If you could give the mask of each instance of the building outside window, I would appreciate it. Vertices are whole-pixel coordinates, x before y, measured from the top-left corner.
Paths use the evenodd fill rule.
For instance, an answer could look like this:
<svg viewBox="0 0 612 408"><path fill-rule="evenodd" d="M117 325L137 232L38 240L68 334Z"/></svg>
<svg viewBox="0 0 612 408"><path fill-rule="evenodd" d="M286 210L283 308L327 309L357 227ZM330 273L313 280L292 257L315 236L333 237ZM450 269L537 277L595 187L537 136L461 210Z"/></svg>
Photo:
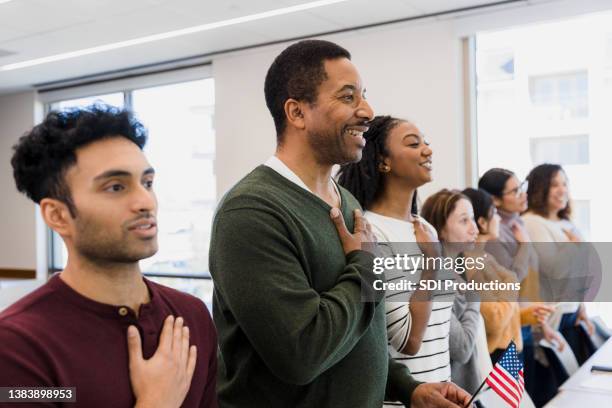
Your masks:
<svg viewBox="0 0 612 408"><path fill-rule="evenodd" d="M476 99L477 163L479 176L492 167L503 167L515 171L519 178L524 178L533 167L544 162L562 164L569 178L573 210L573 221L589 242L609 242L612 220L609 214L612 191L605 182L610 171L610 154L612 146L612 13L608 12L581 16L572 19L476 34ZM589 303L589 313L601 315L608 325L612 327L612 308L610 303Z"/></svg>

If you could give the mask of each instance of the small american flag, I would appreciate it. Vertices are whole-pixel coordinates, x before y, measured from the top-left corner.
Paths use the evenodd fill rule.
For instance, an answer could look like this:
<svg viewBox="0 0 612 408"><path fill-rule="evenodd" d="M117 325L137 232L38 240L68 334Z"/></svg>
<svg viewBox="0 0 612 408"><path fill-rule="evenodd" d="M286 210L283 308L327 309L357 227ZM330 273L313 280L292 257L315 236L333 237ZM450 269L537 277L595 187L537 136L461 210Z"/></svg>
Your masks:
<svg viewBox="0 0 612 408"><path fill-rule="evenodd" d="M513 408L519 408L520 402L523 395L525 386L524 381L523 367L518 355L514 342L511 342L499 361L495 365L493 369L487 378L486 383L506 402Z"/></svg>

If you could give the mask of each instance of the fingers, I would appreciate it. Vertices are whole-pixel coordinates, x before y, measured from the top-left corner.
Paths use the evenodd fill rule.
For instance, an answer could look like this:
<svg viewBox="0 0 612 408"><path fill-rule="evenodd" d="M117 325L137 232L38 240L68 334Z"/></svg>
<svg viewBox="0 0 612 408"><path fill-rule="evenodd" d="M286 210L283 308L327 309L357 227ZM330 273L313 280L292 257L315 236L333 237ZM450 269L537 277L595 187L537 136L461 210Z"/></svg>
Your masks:
<svg viewBox="0 0 612 408"><path fill-rule="evenodd" d="M467 391L458 386L456 386L457 391L456 400L463 407L464 407L470 402L471 396Z"/></svg>
<svg viewBox="0 0 612 408"><path fill-rule="evenodd" d="M587 326L587 331L589 335L589 336L593 336L594 332L595 332L595 328L593 323L588 319L586 319L585 322Z"/></svg>
<svg viewBox="0 0 612 408"><path fill-rule="evenodd" d="M190 334L188 326L183 326L182 331L183 331L182 336L180 351L180 365L182 371L186 368L189 355L189 338Z"/></svg>
<svg viewBox="0 0 612 408"><path fill-rule="evenodd" d="M551 307L546 305L535 305L533 309L533 313L536 318L540 321L542 320L546 320L550 314L555 310Z"/></svg>
<svg viewBox="0 0 612 408"><path fill-rule="evenodd" d="M371 223L367 222L367 219L366 221L366 230L370 236L371 235L373 234L372 229Z"/></svg>
<svg viewBox="0 0 612 408"><path fill-rule="evenodd" d="M453 383L435 383L431 395L433 397L431 406L443 408L463 408L458 405L454 402L459 402L457 398L457 392L459 388Z"/></svg>
<svg viewBox="0 0 612 408"><path fill-rule="evenodd" d="M350 234L344 222L344 219L339 209L337 208L332 208L330 212L330 216L337 229L339 235L341 240L348 238Z"/></svg>
<svg viewBox="0 0 612 408"><path fill-rule="evenodd" d="M569 240L569 241L574 242L575 242L579 241L578 237L572 232L571 231L567 229L563 229L563 231Z"/></svg>
<svg viewBox="0 0 612 408"><path fill-rule="evenodd" d="M565 343L559 336L555 334L555 338L558 345L558 351L561 352L563 351L565 347Z"/></svg>
<svg viewBox="0 0 612 408"><path fill-rule="evenodd" d="M447 385L445 398L454 404L450 406L458 406L462 408L466 407L467 408L469 403L472 398L471 394L466 391L454 383L450 382L451 383L444 383ZM472 405L470 403L470 408Z"/></svg>
<svg viewBox="0 0 612 408"><path fill-rule="evenodd" d="M132 325L128 326L127 338L128 344L129 362L130 366L137 364L143 360L142 352L140 335L136 327Z"/></svg>
<svg viewBox="0 0 612 408"><path fill-rule="evenodd" d="M184 322L182 317L177 317L175 321L173 329L172 351L176 360L180 361L181 350L183 333L183 322Z"/></svg>
<svg viewBox="0 0 612 408"><path fill-rule="evenodd" d="M168 352L172 351L173 334L174 320L174 316L169 315L164 322L164 323L160 337L160 340L158 350L162 350Z"/></svg>
<svg viewBox="0 0 612 408"><path fill-rule="evenodd" d="M537 306L539 310L544 311L548 313L550 313L554 312L555 308L553 306L547 305L542 304Z"/></svg>
<svg viewBox="0 0 612 408"><path fill-rule="evenodd" d="M451 382L452 383L444 383L445 387L442 390L442 395L448 400L454 403L461 405L462 407L466 405L469 401L471 399L471 395L464 390L462 388Z"/></svg>
<svg viewBox="0 0 612 408"><path fill-rule="evenodd" d="M440 394L436 393L433 395L431 407L432 406L439 408L464 408L450 401Z"/></svg>
<svg viewBox="0 0 612 408"><path fill-rule="evenodd" d="M552 342L556 343L558 351L562 352L565 346L565 343L561 338L558 333L554 332L553 331L552 338Z"/></svg>
<svg viewBox="0 0 612 408"><path fill-rule="evenodd" d="M355 233L359 233L367 231L367 226L368 224L360 209L355 209L354 212L354 216L355 222L354 231Z"/></svg>
<svg viewBox="0 0 612 408"><path fill-rule="evenodd" d="M197 358L197 349L195 345L192 345L189 349L189 355L187 365L187 384L190 385L195 370Z"/></svg>

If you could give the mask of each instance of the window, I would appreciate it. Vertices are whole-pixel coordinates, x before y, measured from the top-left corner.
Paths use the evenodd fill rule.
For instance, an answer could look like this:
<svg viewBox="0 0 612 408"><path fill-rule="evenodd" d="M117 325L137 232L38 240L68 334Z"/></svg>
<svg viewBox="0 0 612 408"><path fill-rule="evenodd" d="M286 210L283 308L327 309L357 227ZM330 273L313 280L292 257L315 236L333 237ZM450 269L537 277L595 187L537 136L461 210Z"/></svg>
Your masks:
<svg viewBox="0 0 612 408"><path fill-rule="evenodd" d="M145 150L147 157L156 171L155 189L158 200L158 230L159 250L157 254L141 262L142 271L152 279L195 295L209 303L212 297L212 283L208 269L208 251L213 215L216 204L216 180L213 167L215 155L214 106L214 80L210 78L75 99L67 99L49 104L51 109L88 106L97 101L119 107L125 106L133 110L136 116L148 129L149 137ZM62 239L53 233L50 252L52 269L59 270L65 266L67 254Z"/></svg>
<svg viewBox="0 0 612 408"><path fill-rule="evenodd" d="M524 178L533 167L544 162L560 164L564 167L570 182L570 195L574 204L573 220L587 239L596 242L608 242L612 221L606 211L612 199L612 190L596 187L592 182L597 176L609 173L609 136L612 132L612 124L609 108L612 97L612 71L608 70L612 46L612 12L579 16L568 20L549 22L477 34L475 39L476 51L476 103L477 163L479 176L492 167L505 167L515 172L519 178ZM502 75L502 66L507 67L506 77Z"/></svg>
<svg viewBox="0 0 612 408"><path fill-rule="evenodd" d="M605 65L608 67L612 67L612 33L608 33L605 37L605 49L604 53Z"/></svg>
<svg viewBox="0 0 612 408"><path fill-rule="evenodd" d="M584 237L590 237L590 227L591 223L590 216L590 204L589 200L572 200L571 204L572 214L572 219L577 228L581 232Z"/></svg>
<svg viewBox="0 0 612 408"><path fill-rule="evenodd" d="M540 114L550 119L560 119L583 118L588 116L588 81L586 71L576 72L578 73L535 76L529 78L529 90L530 98L534 108L538 110Z"/></svg>
<svg viewBox="0 0 612 408"><path fill-rule="evenodd" d="M484 81L512 80L514 77L514 55L512 50L490 50L483 53L482 63L478 66L479 72L479 77Z"/></svg>
<svg viewBox="0 0 612 408"><path fill-rule="evenodd" d="M612 101L612 12L581 15L569 20L557 21L477 34L475 39L476 49L476 103L477 163L479 176L492 167L505 167L515 172L519 178L524 178L534 166L546 162L561 164L568 176L572 208L572 221L587 240L593 242L609 242L612 220L609 216L609 204L612 200L612 191L600 182L609 172L610 136L612 132L612 117L609 112ZM493 54L512 49L513 76L508 72L504 80L493 80L496 71L501 79L501 71L484 67L495 66ZM587 303L590 315L600 315L608 326L612 327L612 303Z"/></svg>
<svg viewBox="0 0 612 408"><path fill-rule="evenodd" d="M125 107L124 106L124 94L120 92L116 93L101 95L97 95L93 96L74 99L67 100L63 100L52 104L51 107L53 109L64 109L72 107L81 107L91 105L98 102L121 108Z"/></svg>
<svg viewBox="0 0 612 408"><path fill-rule="evenodd" d="M556 163L562 165L566 165L589 164L589 139L588 135L577 135L575 136L553 137L530 138L530 150L532 162L535 166L542 163Z"/></svg>

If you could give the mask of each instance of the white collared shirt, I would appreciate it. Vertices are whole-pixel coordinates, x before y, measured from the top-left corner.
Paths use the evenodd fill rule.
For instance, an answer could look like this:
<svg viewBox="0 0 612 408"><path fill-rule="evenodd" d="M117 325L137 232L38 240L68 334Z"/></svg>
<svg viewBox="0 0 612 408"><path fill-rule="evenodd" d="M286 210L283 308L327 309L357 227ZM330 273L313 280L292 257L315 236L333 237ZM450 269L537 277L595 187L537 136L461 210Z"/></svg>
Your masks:
<svg viewBox="0 0 612 408"><path fill-rule="evenodd" d="M280 160L277 156L273 155L267 160L264 164L272 169L290 181L304 189L309 192L315 195L308 187L285 163ZM341 203L341 196L338 188L336 184L332 178L332 184L336 193L339 203Z"/></svg>

